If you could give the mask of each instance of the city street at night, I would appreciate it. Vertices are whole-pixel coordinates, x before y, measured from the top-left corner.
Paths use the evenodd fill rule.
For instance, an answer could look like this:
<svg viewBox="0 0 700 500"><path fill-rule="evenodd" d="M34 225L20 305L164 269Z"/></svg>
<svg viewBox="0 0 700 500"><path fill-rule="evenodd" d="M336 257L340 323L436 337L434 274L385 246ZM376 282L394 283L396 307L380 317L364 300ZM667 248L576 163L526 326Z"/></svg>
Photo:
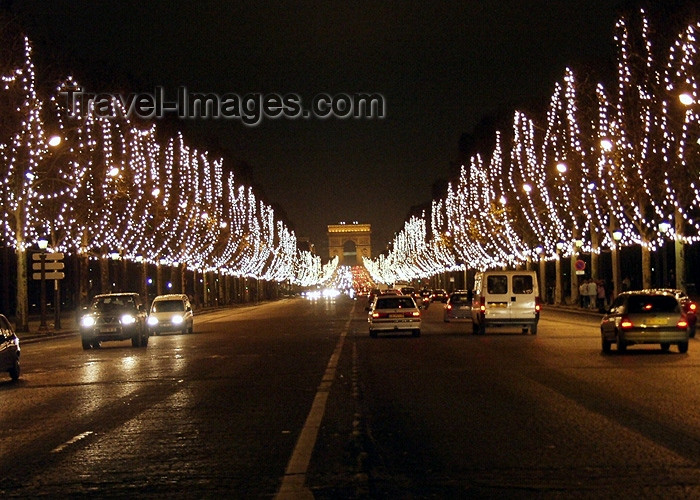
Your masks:
<svg viewBox="0 0 700 500"><path fill-rule="evenodd" d="M472 334L470 321L444 323L439 302L423 312L422 337L399 334L369 338L364 300L342 297L312 301L297 298L199 314L193 334L167 334L151 338L147 349L132 348L128 341L105 344L99 349L83 351L77 334L22 345L22 377L19 382L0 381L1 470L7 471L0 487L2 497L69 497L84 496L237 497L342 498L580 497L693 497L700 494L700 426L696 375L700 357L697 341L691 340L689 353L663 352L656 346L636 346L623 353L601 354L598 314L550 308L543 310L538 335L523 335L519 329L494 329L481 336Z"/></svg>

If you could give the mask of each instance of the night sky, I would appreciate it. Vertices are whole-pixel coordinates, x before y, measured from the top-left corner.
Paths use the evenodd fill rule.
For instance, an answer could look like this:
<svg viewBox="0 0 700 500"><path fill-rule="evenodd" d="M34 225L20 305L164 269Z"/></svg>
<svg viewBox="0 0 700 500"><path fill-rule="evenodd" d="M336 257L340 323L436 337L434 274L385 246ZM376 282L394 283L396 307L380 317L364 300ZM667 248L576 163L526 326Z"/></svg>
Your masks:
<svg viewBox="0 0 700 500"><path fill-rule="evenodd" d="M457 160L460 134L472 131L483 117L506 110L544 108L566 66L614 71L613 29L616 17L616 1L498 0L447 2L333 2L115 1L16 1L11 5L34 42L39 67L74 75L89 87L151 93L156 85L171 89L185 85L190 91L227 93L299 93L307 104L316 93L365 92L380 93L385 97L387 117L382 120L267 120L253 128L231 120L182 121L177 125L194 144L219 144L231 159L249 164L248 177L263 189L269 201L282 206L298 236L310 236L322 256L326 257L326 224L355 220L373 225L373 253L381 251L402 226L411 206L431 201L433 183L450 175L452 162Z"/></svg>

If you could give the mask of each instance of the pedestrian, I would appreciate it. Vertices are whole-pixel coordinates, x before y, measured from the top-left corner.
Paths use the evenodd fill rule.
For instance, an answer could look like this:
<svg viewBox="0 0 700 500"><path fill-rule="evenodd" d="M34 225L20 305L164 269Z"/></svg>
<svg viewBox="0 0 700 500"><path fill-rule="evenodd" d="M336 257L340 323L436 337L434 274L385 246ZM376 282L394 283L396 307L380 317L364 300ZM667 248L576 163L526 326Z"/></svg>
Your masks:
<svg viewBox="0 0 700 500"><path fill-rule="evenodd" d="M584 280L579 286L580 306L582 308L587 308L589 304L588 303L588 290L587 288L588 280Z"/></svg>
<svg viewBox="0 0 700 500"><path fill-rule="evenodd" d="M596 284L596 304L599 312L604 313L605 311L605 306L606 294L604 284L602 280L598 280Z"/></svg>
<svg viewBox="0 0 700 500"><path fill-rule="evenodd" d="M622 287L622 291L629 291L631 288L631 282L629 276L627 276L622 280L621 287Z"/></svg>
<svg viewBox="0 0 700 500"><path fill-rule="evenodd" d="M587 293L589 304L589 309L595 309L596 307L597 285L594 279L590 279L587 284Z"/></svg>

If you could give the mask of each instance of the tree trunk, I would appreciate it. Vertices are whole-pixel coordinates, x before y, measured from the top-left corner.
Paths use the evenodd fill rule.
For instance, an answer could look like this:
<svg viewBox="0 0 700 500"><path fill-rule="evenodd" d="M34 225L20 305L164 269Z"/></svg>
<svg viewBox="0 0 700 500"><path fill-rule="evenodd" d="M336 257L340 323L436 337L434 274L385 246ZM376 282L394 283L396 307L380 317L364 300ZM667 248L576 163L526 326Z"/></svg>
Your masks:
<svg viewBox="0 0 700 500"><path fill-rule="evenodd" d="M99 260L100 266L100 287L101 293L109 293L111 290L110 284L109 269L109 257L100 256Z"/></svg>
<svg viewBox="0 0 700 500"><path fill-rule="evenodd" d="M642 289L648 289L652 287L651 264L651 252L645 241L643 239L641 247L642 271Z"/></svg>
<svg viewBox="0 0 700 500"><path fill-rule="evenodd" d="M29 332L28 317L28 293L27 252L24 248L24 240L22 232L23 228L17 229L17 248L16 252L17 258L17 266L16 270L17 278L17 303L16 307L15 328L17 332Z"/></svg>
<svg viewBox="0 0 700 500"><path fill-rule="evenodd" d="M600 249L599 236L591 228L591 262L590 271L591 279L596 280L598 279L599 263L599 255Z"/></svg>
<svg viewBox="0 0 700 500"><path fill-rule="evenodd" d="M686 272L685 245L681 238L684 234L684 221L680 212L677 208L674 212L675 235L676 234L674 245L675 249L675 287L687 293L686 280Z"/></svg>

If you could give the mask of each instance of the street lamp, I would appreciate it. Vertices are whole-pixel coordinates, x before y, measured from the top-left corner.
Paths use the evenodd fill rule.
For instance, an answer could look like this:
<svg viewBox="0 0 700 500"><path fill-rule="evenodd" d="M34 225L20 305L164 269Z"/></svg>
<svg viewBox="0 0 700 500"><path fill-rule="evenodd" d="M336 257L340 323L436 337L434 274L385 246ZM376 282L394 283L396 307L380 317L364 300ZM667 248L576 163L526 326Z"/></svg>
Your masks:
<svg viewBox="0 0 700 500"><path fill-rule="evenodd" d="M679 94L679 101L685 106L691 106L695 101L693 97L690 93L686 92Z"/></svg>
<svg viewBox="0 0 700 500"><path fill-rule="evenodd" d="M40 256L40 275L41 273L40 282L40 323L39 330L43 331L47 330L46 317L46 281L45 277L46 273L46 250L48 246L48 239L42 238L37 241L38 246L41 251Z"/></svg>

